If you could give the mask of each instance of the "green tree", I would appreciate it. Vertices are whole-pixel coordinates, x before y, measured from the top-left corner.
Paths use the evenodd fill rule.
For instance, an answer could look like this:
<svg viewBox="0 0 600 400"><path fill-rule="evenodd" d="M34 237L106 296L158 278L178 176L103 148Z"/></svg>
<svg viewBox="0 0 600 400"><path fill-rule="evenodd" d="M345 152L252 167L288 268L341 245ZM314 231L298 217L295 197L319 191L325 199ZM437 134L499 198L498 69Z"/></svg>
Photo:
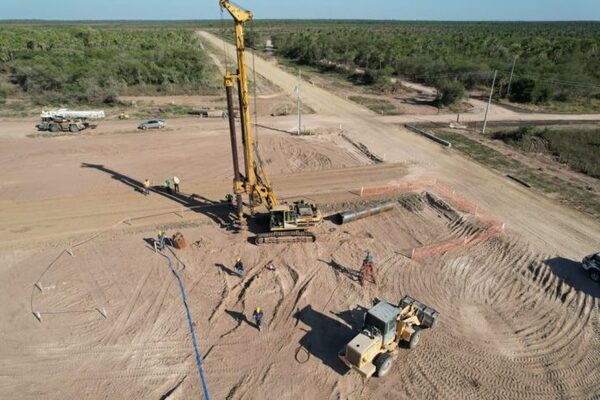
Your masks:
<svg viewBox="0 0 600 400"><path fill-rule="evenodd" d="M520 78L515 81L512 87L510 97L511 101L525 103L534 103L538 104L545 103L552 99L553 95L553 91L552 87L541 82L528 78Z"/></svg>
<svg viewBox="0 0 600 400"><path fill-rule="evenodd" d="M455 104L459 102L465 98L465 88L460 82L456 81L445 81L438 85L438 96L436 102L438 106L449 106Z"/></svg>

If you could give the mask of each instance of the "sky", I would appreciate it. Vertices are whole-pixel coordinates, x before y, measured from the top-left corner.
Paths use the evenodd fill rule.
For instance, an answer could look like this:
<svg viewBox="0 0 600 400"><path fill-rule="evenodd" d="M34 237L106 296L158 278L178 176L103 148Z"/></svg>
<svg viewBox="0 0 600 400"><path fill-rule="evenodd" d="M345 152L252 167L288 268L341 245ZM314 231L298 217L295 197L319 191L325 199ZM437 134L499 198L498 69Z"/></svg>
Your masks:
<svg viewBox="0 0 600 400"><path fill-rule="evenodd" d="M600 0L381 0L377 1L367 0L236 0L239 4L252 11L257 19L377 19L410 20L505 20L516 21L589 20L600 21ZM208 19L219 19L221 15L217 0L0 0L0 19L58 19L62 20L125 19L183 19L187 20Z"/></svg>

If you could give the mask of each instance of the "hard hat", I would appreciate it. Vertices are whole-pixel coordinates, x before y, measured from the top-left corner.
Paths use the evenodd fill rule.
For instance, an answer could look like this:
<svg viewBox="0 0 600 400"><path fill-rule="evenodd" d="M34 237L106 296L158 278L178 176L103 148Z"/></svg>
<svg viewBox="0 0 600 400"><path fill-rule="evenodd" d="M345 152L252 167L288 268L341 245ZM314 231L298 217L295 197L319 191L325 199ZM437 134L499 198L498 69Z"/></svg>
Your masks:
<svg viewBox="0 0 600 400"><path fill-rule="evenodd" d="M259 313L261 312L261 308L260 307L256 307L256 312Z"/></svg>
<svg viewBox="0 0 600 400"><path fill-rule="evenodd" d="M237 262L241 261L241 257L238 256L236 259Z"/></svg>

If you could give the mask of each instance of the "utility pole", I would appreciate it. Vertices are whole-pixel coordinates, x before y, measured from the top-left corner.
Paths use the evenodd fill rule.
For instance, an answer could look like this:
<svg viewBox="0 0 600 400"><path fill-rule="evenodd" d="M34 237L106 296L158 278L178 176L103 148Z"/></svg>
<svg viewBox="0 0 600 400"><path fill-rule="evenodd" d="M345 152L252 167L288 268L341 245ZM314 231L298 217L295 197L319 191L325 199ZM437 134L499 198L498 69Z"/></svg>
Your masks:
<svg viewBox="0 0 600 400"><path fill-rule="evenodd" d="M298 123L298 127L297 134L301 136L301 70L299 67L298 74L298 83L296 88L297 96L297 103Z"/></svg>
<svg viewBox="0 0 600 400"><path fill-rule="evenodd" d="M489 97L488 105L487 105L485 114L484 123L483 127L482 134L485 134L487 124L488 114L492 99L496 80L498 71L496 70L494 74L492 85Z"/></svg>
<svg viewBox="0 0 600 400"><path fill-rule="evenodd" d="M510 93L512 81L514 73L516 63L518 56L515 56L513 62L511 73L507 90L507 98L510 97Z"/></svg>

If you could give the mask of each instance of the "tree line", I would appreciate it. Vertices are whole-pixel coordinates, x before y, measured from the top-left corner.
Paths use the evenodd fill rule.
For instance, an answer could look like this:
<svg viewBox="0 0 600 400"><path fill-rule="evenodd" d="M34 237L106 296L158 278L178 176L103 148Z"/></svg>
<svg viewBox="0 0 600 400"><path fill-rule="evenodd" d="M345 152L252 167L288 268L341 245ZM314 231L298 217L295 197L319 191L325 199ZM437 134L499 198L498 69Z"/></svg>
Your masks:
<svg viewBox="0 0 600 400"><path fill-rule="evenodd" d="M528 103L565 102L586 96L600 99L600 69L596 66L600 55L600 23L487 23L329 22L290 22L286 24L264 21L256 23L256 28L262 35L271 37L279 55L294 60L299 63L327 68L338 68L358 83L384 87L390 85L390 76L397 76L438 87L452 93L444 102L450 101L462 91L489 86L495 69L499 71L495 97L510 97L512 101ZM508 89L512 66L516 58L514 76L509 94Z"/></svg>
<svg viewBox="0 0 600 400"><path fill-rule="evenodd" d="M46 27L8 25L0 27L0 99L12 95L26 97L39 104L115 104L119 95L132 94L187 94L204 92L216 86L217 71L207 55L200 47L199 41L192 31L179 28L141 29L64 26Z"/></svg>

